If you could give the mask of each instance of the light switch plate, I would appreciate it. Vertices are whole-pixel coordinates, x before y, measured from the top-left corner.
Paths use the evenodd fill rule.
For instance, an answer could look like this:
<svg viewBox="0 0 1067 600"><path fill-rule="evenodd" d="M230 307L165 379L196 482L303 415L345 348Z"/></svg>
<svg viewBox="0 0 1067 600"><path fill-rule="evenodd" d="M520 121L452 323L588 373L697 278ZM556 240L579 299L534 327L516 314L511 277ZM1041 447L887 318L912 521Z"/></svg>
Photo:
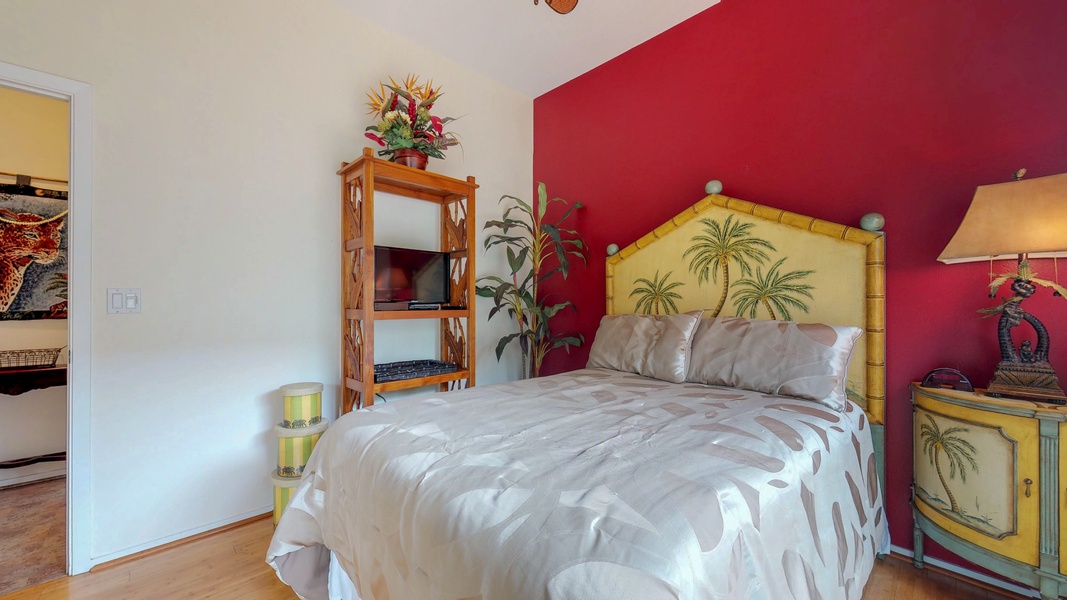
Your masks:
<svg viewBox="0 0 1067 600"><path fill-rule="evenodd" d="M131 313L141 313L141 288L107 288L106 304L108 313L122 314Z"/></svg>

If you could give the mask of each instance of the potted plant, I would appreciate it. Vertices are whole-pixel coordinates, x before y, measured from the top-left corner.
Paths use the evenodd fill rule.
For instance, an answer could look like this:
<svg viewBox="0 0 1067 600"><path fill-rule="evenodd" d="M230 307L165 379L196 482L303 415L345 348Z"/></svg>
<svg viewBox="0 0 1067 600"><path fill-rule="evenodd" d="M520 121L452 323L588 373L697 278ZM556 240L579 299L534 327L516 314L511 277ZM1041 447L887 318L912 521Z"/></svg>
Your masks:
<svg viewBox="0 0 1067 600"><path fill-rule="evenodd" d="M551 303L539 293L539 284L554 276L568 277L571 257L586 259L586 246L581 235L573 229L566 229L562 226L575 209L583 208L580 202L573 204L554 222L545 221L548 207L557 202L568 205L562 198L548 199L545 183L539 183L536 201L532 204L510 195L501 196L500 203L509 200L516 202L504 212L501 219L488 221L483 228L498 230L486 238L484 245L486 250L499 245L505 246L510 273L508 277L488 276L478 279L477 296L493 298L494 304L488 319L505 310L515 322L518 330L501 338L495 348L498 361L508 344L517 339L522 353L521 378L538 377L544 356L553 349L576 347L585 342L581 334L553 334L549 325L551 318L564 308L574 308L570 301Z"/></svg>
<svg viewBox="0 0 1067 600"><path fill-rule="evenodd" d="M390 77L390 84L379 83L379 88L368 93L370 114L376 115L379 122L366 128L366 136L385 148L377 153L401 164L425 169L427 156L444 159L443 150L459 143L455 134L444 131L444 126L455 119L451 117L440 118L429 113L442 94L440 87L434 90L432 82L420 85L418 76L409 74L401 85Z"/></svg>

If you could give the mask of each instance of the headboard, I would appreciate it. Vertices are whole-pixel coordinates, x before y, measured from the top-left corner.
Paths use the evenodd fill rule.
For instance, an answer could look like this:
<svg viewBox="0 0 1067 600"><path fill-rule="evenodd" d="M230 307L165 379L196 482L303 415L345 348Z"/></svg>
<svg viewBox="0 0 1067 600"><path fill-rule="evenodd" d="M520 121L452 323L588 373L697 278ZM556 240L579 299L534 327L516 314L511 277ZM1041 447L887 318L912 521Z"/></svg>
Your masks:
<svg viewBox="0 0 1067 600"><path fill-rule="evenodd" d="M885 253L883 235L801 215L713 193L607 259L606 272L607 313L675 313L704 308L706 316L732 316L858 326L866 331L853 353L847 384L847 397L866 410L880 455L883 450L885 391Z"/></svg>

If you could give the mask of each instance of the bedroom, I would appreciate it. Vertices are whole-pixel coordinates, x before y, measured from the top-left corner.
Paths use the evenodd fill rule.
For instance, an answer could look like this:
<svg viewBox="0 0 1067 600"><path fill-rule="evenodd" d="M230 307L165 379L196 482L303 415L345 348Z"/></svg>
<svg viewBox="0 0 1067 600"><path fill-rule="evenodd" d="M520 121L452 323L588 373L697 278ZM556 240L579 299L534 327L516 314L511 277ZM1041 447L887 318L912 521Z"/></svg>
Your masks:
<svg viewBox="0 0 1067 600"><path fill-rule="evenodd" d="M501 194L527 194L535 181L546 180L552 193L588 205L580 224L597 254L612 242L627 243L693 202L707 178L721 178L732 195L847 224L876 209L888 220L888 427L890 443L901 449L889 464L888 515L895 545L910 548L910 431L906 384L937 366L957 366L979 384L988 380L996 357L987 322L974 318L986 279L983 265L947 267L934 262L978 185L1004 180L1020 166L1037 176L1067 171L1062 2L983 2L964 10L912 1L888 6L835 2L808 3L805 7L732 1L714 7L661 41L622 57L545 96L531 99L404 41L328 1L302 11L280 2L141 6L137 3L2 3L0 60L93 84L92 301L108 286L144 288L146 312L136 318L92 314L90 516L79 567L95 564L264 511L269 505L270 430L277 386L292 380L336 381L336 167L362 149L363 91L383 76L415 70L446 86L447 107L462 115L463 152L430 166L441 173L479 178L480 217L487 218ZM660 104L669 99L708 128L683 136L687 151L677 156ZM493 330L480 321L480 384L512 377L492 356ZM575 293L580 319L601 314L600 265L590 263L587 285ZM1055 336L1066 323L1050 300L1036 304ZM318 243L296 247L273 243L297 231L316 237ZM553 358L555 371L583 364L584 354ZM722 117L703 113L696 97L711 94ZM701 57L704 68L669 52L676 44ZM570 134L579 125L597 130L595 153L591 137ZM601 158L571 161L576 149ZM575 110L594 99L597 111ZM678 204L645 200L663 195ZM651 170L656 178L630 177ZM610 162L599 147L612 147Z"/></svg>

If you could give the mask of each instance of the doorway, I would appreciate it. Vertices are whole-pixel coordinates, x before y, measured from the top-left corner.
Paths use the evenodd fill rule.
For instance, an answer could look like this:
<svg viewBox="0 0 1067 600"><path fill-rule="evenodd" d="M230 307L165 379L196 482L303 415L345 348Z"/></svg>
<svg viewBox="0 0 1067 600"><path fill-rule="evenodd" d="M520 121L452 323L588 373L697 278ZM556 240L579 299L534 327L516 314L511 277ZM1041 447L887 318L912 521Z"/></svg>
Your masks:
<svg viewBox="0 0 1067 600"><path fill-rule="evenodd" d="M0 547L0 595L61 576L66 573L65 522L67 401L66 384L67 307L68 245L66 222L69 215L68 182L70 158L69 106L67 101L0 86L0 131L4 131L5 144L0 144L0 402L4 417L0 422L0 539L6 540Z"/></svg>
<svg viewBox="0 0 1067 600"><path fill-rule="evenodd" d="M92 163L92 87L88 84L7 63L0 62L0 87L60 100L67 103L69 112L69 213L66 224L68 239L68 308L66 345L68 357L66 407L66 573L72 575L87 572L92 565L90 518L90 414L91 251Z"/></svg>

